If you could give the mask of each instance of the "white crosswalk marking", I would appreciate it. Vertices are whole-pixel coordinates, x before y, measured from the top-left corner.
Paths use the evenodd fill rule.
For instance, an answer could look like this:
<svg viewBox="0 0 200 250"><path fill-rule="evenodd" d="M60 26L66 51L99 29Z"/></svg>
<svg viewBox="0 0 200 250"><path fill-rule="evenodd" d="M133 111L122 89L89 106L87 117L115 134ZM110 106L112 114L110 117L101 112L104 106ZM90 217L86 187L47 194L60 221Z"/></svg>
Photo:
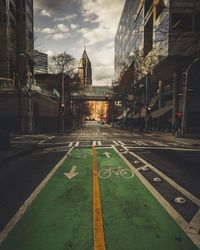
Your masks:
<svg viewBox="0 0 200 250"><path fill-rule="evenodd" d="M166 144L154 141L150 141L150 143L151 143L158 146L169 146Z"/></svg>
<svg viewBox="0 0 200 250"><path fill-rule="evenodd" d="M121 135L118 133L113 133L113 135Z"/></svg>
<svg viewBox="0 0 200 250"><path fill-rule="evenodd" d="M134 143L138 145L139 146L147 146L148 144L141 141L131 141Z"/></svg>
<svg viewBox="0 0 200 250"><path fill-rule="evenodd" d="M92 145L95 146L96 146L96 141L93 141Z"/></svg>
<svg viewBox="0 0 200 250"><path fill-rule="evenodd" d="M125 145L123 142L119 141L116 142L120 143L118 144Z"/></svg>
<svg viewBox="0 0 200 250"><path fill-rule="evenodd" d="M72 141L70 144L69 142L69 147L72 147L73 143Z"/></svg>
<svg viewBox="0 0 200 250"><path fill-rule="evenodd" d="M119 144L115 141L111 141L116 145L117 145Z"/></svg>
<svg viewBox="0 0 200 250"><path fill-rule="evenodd" d="M102 145L101 141L98 141L98 146L101 146Z"/></svg>
<svg viewBox="0 0 200 250"><path fill-rule="evenodd" d="M80 142L78 140L75 144L75 147L78 147Z"/></svg>

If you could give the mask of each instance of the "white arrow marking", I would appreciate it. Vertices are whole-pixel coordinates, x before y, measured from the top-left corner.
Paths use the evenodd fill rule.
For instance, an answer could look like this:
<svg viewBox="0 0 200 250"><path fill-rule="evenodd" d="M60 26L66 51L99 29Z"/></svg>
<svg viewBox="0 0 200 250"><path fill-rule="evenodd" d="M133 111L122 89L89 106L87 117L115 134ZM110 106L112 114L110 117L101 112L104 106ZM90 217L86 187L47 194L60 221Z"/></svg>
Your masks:
<svg viewBox="0 0 200 250"><path fill-rule="evenodd" d="M107 152L104 152L103 155L104 155L108 158L110 158L111 153Z"/></svg>
<svg viewBox="0 0 200 250"><path fill-rule="evenodd" d="M69 173L64 173L65 176L69 179L71 179L77 175L79 173L75 173L77 166L72 166L72 167Z"/></svg>

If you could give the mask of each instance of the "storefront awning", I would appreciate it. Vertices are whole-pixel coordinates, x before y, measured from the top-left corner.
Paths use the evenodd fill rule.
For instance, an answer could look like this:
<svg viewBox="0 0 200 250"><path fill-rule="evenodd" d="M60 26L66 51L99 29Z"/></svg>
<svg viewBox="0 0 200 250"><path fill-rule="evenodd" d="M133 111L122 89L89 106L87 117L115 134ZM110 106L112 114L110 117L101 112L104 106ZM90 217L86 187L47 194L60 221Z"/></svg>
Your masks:
<svg viewBox="0 0 200 250"><path fill-rule="evenodd" d="M157 110L152 112L151 114L152 118L157 118L169 111L172 110L172 106L165 106L167 107L163 107Z"/></svg>

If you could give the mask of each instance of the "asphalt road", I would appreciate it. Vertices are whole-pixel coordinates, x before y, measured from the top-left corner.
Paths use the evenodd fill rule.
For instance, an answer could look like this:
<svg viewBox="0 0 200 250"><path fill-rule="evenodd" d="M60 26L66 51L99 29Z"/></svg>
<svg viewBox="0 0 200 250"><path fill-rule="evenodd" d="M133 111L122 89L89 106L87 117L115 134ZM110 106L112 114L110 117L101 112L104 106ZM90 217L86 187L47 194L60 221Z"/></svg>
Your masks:
<svg viewBox="0 0 200 250"><path fill-rule="evenodd" d="M150 182L164 198L172 203L173 196L176 191L178 196L184 197L187 201L184 208L176 204L171 204L183 217L186 221L190 221L199 208L200 190L200 153L200 142L195 140L174 139L170 137L157 137L149 135L144 135L137 132L124 131L112 128L106 125L101 125L90 122L68 134L19 135L12 135L11 140L13 147L18 147L35 145L34 151L19 156L1 164L0 169L0 198L1 202L0 209L0 231L1 231L25 201L51 170L61 159L71 147L88 147L95 146L100 147L114 145L120 152L125 152L124 156L133 164L135 160L138 160L137 156L146 161L153 167L151 172L146 173L142 173L146 180ZM163 174L162 179L166 179L166 184L158 187L151 180L155 172L153 168L157 169ZM189 199L185 195L181 188L189 192L189 194L197 200ZM168 178L173 181L173 185L168 185ZM174 183L178 185L178 191L174 189ZM134 155L129 154L131 151Z"/></svg>

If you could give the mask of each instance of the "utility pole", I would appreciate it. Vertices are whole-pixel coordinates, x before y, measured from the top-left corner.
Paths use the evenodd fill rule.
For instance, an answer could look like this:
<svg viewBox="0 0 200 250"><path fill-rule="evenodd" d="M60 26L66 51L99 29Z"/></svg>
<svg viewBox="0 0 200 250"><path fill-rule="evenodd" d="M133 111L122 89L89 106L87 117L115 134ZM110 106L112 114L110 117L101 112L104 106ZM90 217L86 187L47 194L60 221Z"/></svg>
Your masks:
<svg viewBox="0 0 200 250"><path fill-rule="evenodd" d="M197 58L193 60L187 68L184 73L185 77L184 85L183 100L183 108L182 125L182 129L181 134L183 137L186 131L187 133L188 126L187 128L188 112L188 74L191 68L195 62L199 61L200 58Z"/></svg>

